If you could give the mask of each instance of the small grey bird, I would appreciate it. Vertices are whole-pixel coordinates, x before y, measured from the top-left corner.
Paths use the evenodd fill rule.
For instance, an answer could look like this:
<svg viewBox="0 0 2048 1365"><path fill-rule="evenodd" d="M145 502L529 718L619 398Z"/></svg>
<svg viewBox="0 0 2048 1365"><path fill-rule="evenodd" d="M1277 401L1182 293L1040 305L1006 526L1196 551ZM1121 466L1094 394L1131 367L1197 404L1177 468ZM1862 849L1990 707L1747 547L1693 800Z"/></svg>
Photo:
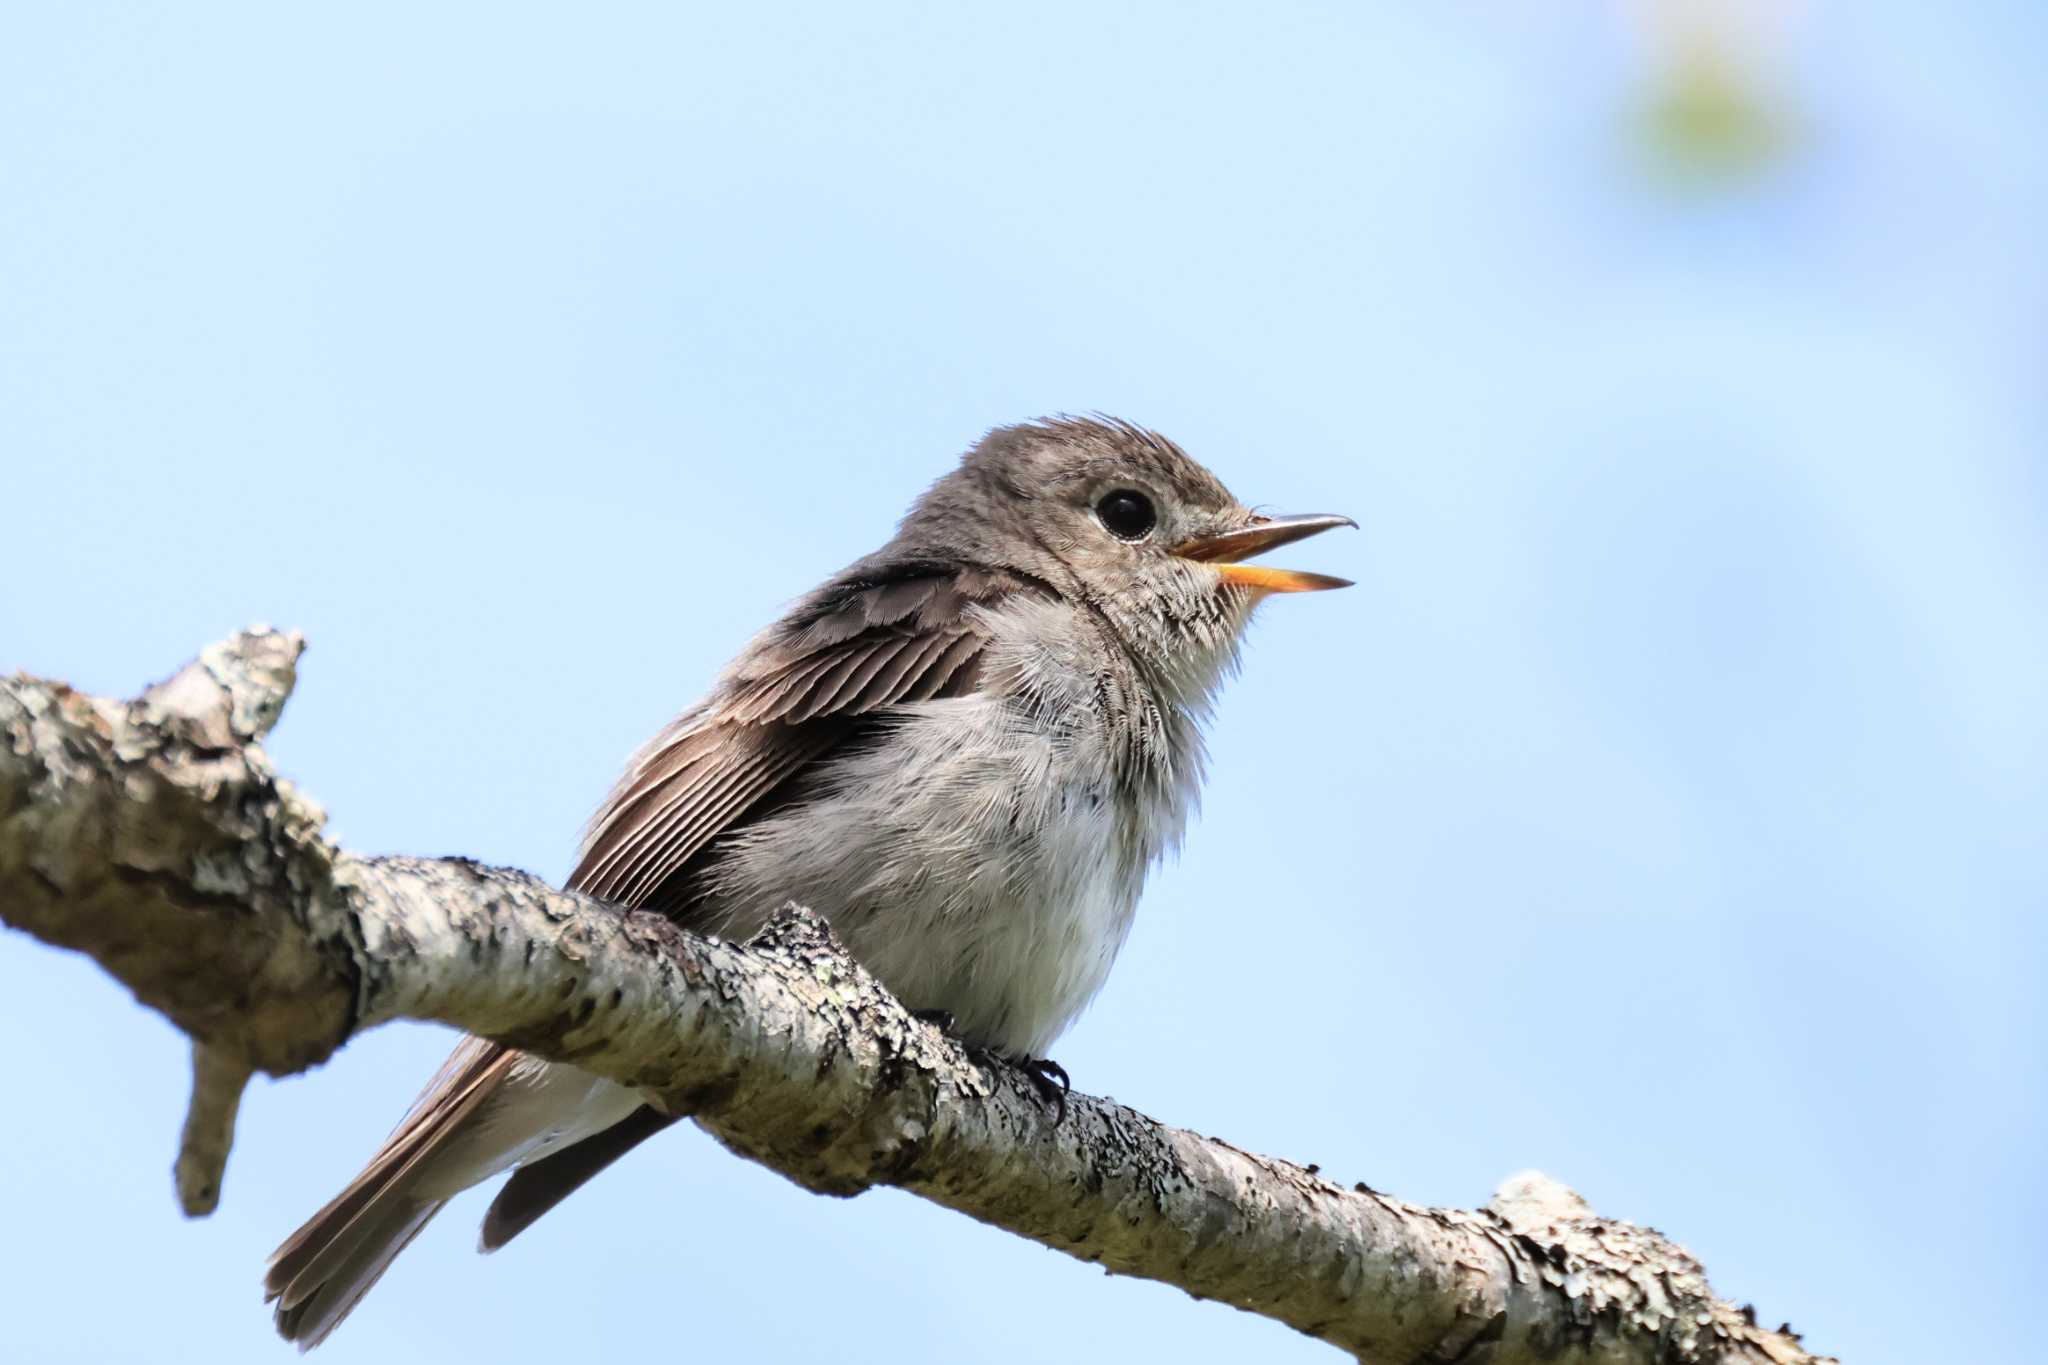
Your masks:
<svg viewBox="0 0 2048 1365"><path fill-rule="evenodd" d="M1118 420L1062 418L994 430L916 502L889 543L812 591L744 649L708 693L645 746L591 822L569 887L624 906L660 911L692 930L745 940L791 899L825 916L852 952L908 1006L943 1019L966 1044L1065 1080L1044 1052L1099 990L1126 935L1147 871L1179 842L1204 770L1200 730L1254 608L1268 594L1347 586L1344 580L1242 563L1262 552L1351 521L1339 516L1270 517L1249 510L1170 440ZM265 1281L280 1333L306 1350L327 1336L444 1203L467 1188L511 1169L482 1224L481 1249L494 1251L627 1150L673 1121L627 1088L480 1038L463 1041L362 1173L273 1253Z"/></svg>

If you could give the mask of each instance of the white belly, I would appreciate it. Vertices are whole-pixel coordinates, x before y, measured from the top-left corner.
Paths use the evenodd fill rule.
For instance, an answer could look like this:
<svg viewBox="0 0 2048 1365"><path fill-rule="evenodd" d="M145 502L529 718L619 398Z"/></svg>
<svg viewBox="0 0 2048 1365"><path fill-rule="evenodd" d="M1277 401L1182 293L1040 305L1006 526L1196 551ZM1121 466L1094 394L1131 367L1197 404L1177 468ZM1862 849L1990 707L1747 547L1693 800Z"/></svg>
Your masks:
<svg viewBox="0 0 2048 1365"><path fill-rule="evenodd" d="M1121 804L1093 750L994 697L976 696L908 707L881 743L834 761L825 791L741 835L718 873L713 920L724 933L749 933L760 915L792 898L825 916L860 960L911 1008L949 1011L961 1037L1011 1055L1039 1057L1099 990L1127 933L1147 865L1177 831L1136 830L1128 799Z"/></svg>
<svg viewBox="0 0 2048 1365"><path fill-rule="evenodd" d="M998 850L1001 876L976 875L965 867L940 869L935 881L953 886L953 894L915 899L904 916L883 908L849 919L845 932L851 950L912 1008L949 1010L959 1036L1016 1056L1039 1058L1100 990L1126 937L1134 910L1143 869L1124 867L1114 852L1115 835L1093 791L1070 789L1065 811L1052 814L1030 839L1007 838L1008 814L972 821L963 841Z"/></svg>

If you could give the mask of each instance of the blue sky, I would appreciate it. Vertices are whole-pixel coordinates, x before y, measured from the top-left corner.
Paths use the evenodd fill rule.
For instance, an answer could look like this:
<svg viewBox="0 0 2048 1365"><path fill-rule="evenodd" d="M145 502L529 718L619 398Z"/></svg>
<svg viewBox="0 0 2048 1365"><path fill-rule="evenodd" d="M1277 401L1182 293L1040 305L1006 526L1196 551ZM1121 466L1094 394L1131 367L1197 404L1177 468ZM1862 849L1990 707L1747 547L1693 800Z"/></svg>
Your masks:
<svg viewBox="0 0 2048 1365"><path fill-rule="evenodd" d="M2024 1360L2041 1276L2048 786L2048 433L2038 8L1812 3L1751 55L1791 141L1748 182L1674 188L1631 162L1627 115L1657 63L1622 6L953 7L45 6L18 10L0 59L0 448L7 498L0 662L123 696L249 621L298 626L312 643L272 752L357 850L468 854L557 876L617 765L787 599L880 541L910 498L989 425L1059 410L1109 410L1174 435L1250 501L1359 518L1290 561L1359 579L1348 594L1272 603L1215 723L1209 796L1182 860L1156 878L1108 991L1054 1051L1084 1090L1416 1199L1469 1205L1532 1165L1689 1244L1726 1293L1856 1363ZM435 1224L327 1349L330 1364L613 1355L670 1342L704 1358L1035 1361L1145 1349L1185 1361L1332 1359L1278 1326L1098 1271L887 1191L842 1204L808 1197L688 1131L649 1146L498 1257L471 1254L477 1198ZM183 1043L88 966L11 937L0 944L15 1121L0 1175L0 1344L33 1361L282 1360L257 1292L263 1256L373 1149L451 1040L424 1026L367 1035L319 1073L252 1091L219 1215L185 1224L167 1175L183 1099Z"/></svg>

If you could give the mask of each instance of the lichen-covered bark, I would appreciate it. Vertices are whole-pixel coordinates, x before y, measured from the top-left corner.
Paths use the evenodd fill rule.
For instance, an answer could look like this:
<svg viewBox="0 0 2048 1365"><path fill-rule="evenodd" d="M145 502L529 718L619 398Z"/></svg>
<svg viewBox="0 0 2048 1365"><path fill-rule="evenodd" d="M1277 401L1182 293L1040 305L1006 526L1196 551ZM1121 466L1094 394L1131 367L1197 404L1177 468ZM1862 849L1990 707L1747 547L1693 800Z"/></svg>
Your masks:
<svg viewBox="0 0 2048 1365"><path fill-rule="evenodd" d="M1654 1231L1597 1217L1570 1191L1539 1175L1516 1177L1477 1212L1423 1208L1165 1125L1115 1103L1076 1095L1057 1126L1017 1073L983 1067L892 999L814 917L792 906L756 941L736 946L550 888L526 874L462 861L354 857L323 840L321 811L276 775L259 744L290 693L301 640L261 629L228 640L130 703L89 699L58 683L16 677L0 688L0 919L49 943L85 952L194 1039L194 1092L176 1169L179 1199L195 1215L215 1206L240 1091L252 1071L291 1074L320 1062L359 1030L396 1018L436 1019L586 1067L692 1116L730 1148L817 1192L842 1195L891 1184L1120 1273L1145 1276L1270 1317L1373 1362L1812 1362L1794 1336L1714 1298L1697 1263Z"/></svg>

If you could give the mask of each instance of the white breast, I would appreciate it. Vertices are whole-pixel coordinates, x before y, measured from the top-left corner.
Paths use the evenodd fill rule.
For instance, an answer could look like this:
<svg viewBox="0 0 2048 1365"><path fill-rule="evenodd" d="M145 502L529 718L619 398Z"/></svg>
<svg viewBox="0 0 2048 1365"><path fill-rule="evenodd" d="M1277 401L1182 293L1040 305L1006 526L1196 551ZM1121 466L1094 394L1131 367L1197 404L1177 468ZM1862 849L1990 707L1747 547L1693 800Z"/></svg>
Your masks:
<svg viewBox="0 0 2048 1365"><path fill-rule="evenodd" d="M1100 988L1127 931L1145 871L1141 856L1116 829L1114 795L1067 738L1048 732L1002 699L984 694L905 707L878 744L833 759L825 789L799 807L751 826L721 863L715 895L723 932L744 933L764 910L793 899L824 914L860 960L912 1008L948 1010L961 1036L1011 1054L1037 1057Z"/></svg>
<svg viewBox="0 0 2048 1365"><path fill-rule="evenodd" d="M917 870L899 869L900 900L894 912L883 905L848 927L850 947L908 1002L953 1013L960 1035L1017 1055L1039 1057L1100 989L1127 933L1146 869L1116 830L1115 793L1066 742L1027 724L998 699L976 698L937 705L907 728L894 755L918 776L913 839L924 849Z"/></svg>
<svg viewBox="0 0 2048 1365"><path fill-rule="evenodd" d="M1199 779L1200 755L1193 717L1170 705L1149 718L1172 732L1160 769L1135 782L1129 762L1106 743L1090 639L1062 639L1050 624L1030 631L1001 630L985 664L983 692L893 709L885 730L871 742L825 760L824 778L801 803L748 827L725 851L704 908L712 925L729 934L747 934L776 906L793 899L828 917L854 954L909 1006L950 1012L961 1037L1014 1056L1039 1057L1100 989L1124 940L1149 866L1178 841Z"/></svg>

